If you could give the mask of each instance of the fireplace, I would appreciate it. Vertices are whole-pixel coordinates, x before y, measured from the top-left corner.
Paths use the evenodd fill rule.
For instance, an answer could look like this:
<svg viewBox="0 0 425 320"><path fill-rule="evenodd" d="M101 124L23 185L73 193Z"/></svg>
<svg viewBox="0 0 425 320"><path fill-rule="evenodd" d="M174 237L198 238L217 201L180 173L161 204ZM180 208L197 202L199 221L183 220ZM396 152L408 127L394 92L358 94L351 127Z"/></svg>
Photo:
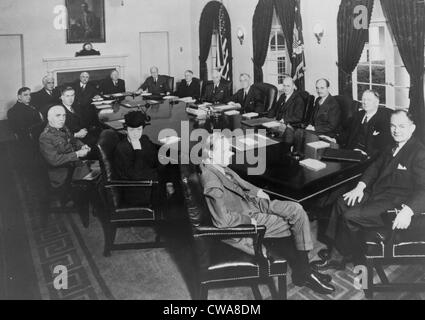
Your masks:
<svg viewBox="0 0 425 320"><path fill-rule="evenodd" d="M46 73L52 74L57 85L60 86L73 82L79 79L79 74L85 71L89 72L91 77L91 81L97 81L106 78L114 68L120 72L121 79L125 79L125 75L127 62L127 55L108 55L106 56L71 57L59 58L44 58L43 60L46 69Z"/></svg>

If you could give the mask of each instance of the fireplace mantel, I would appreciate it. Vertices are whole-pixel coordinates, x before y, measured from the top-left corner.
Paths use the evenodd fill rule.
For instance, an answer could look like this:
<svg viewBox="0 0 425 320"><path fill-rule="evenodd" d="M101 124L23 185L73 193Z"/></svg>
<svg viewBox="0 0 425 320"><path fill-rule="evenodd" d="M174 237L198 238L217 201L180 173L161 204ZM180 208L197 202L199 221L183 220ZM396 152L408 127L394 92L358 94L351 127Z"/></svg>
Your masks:
<svg viewBox="0 0 425 320"><path fill-rule="evenodd" d="M49 58L43 58L43 62L46 69L46 73L51 73L57 82L57 73L67 72L84 71L107 69L112 68L116 69L120 72L121 78L125 79L125 73L127 65L127 61L128 55L104 55L102 56L69 57Z"/></svg>

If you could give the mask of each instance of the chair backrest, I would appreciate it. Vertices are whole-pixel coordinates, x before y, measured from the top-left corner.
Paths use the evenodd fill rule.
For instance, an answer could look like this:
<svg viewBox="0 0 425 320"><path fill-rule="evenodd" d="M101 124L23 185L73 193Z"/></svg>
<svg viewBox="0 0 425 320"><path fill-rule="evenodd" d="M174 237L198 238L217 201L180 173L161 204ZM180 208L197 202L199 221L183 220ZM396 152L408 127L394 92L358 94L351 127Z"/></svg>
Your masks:
<svg viewBox="0 0 425 320"><path fill-rule="evenodd" d="M167 84L170 89L171 92L174 92L175 91L174 86L174 79L175 81L174 77L169 76L165 76L167 77Z"/></svg>
<svg viewBox="0 0 425 320"><path fill-rule="evenodd" d="M300 91L300 95L304 101L305 108L304 112L303 121L304 124L308 124L308 123L310 120L311 119L315 101L315 97L308 92L306 91Z"/></svg>
<svg viewBox="0 0 425 320"><path fill-rule="evenodd" d="M115 131L111 130L105 130L101 133L98 144L100 164L101 170L104 177L109 181L113 181L113 157L114 151L116 147L120 140L119 136Z"/></svg>
<svg viewBox="0 0 425 320"><path fill-rule="evenodd" d="M262 92L264 100L265 107L265 111L268 111L272 109L275 104L277 99L278 91L277 87L271 84L265 83L258 83L254 84L254 88L255 87Z"/></svg>
<svg viewBox="0 0 425 320"><path fill-rule="evenodd" d="M339 95L338 96L334 96L339 105L341 109L341 125L342 129L345 129L349 127L350 122L354 115L361 105L358 101L355 101L348 97Z"/></svg>
<svg viewBox="0 0 425 320"><path fill-rule="evenodd" d="M181 173L181 178L185 201L186 206L188 211L190 223L193 231L195 234L197 228L203 226L212 226L211 216L203 193L203 187L200 178L200 172L199 167L192 164L187 165L180 165Z"/></svg>

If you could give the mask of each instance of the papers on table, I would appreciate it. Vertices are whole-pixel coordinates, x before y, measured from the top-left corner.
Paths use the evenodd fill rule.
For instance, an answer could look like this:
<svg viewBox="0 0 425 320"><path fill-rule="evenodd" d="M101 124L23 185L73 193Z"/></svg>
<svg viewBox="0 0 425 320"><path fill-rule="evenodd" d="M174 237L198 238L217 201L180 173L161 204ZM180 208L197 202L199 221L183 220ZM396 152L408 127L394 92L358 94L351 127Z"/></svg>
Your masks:
<svg viewBox="0 0 425 320"><path fill-rule="evenodd" d="M263 123L262 126L269 129L272 128L279 127L283 124L277 121L271 121L269 122Z"/></svg>
<svg viewBox="0 0 425 320"><path fill-rule="evenodd" d="M302 161L300 161L300 165L310 170L317 171L318 171L322 170L326 168L326 164L318 160L312 159L306 159Z"/></svg>
<svg viewBox="0 0 425 320"><path fill-rule="evenodd" d="M207 107L212 106L212 104L207 102L205 103L201 103L203 104L198 105L198 107L202 107L206 108Z"/></svg>
<svg viewBox="0 0 425 320"><path fill-rule="evenodd" d="M163 99L166 100L175 100L179 98L180 97L174 96L164 96Z"/></svg>
<svg viewBox="0 0 425 320"><path fill-rule="evenodd" d="M194 99L191 97L183 97L185 98L181 98L177 100L185 103L192 103L196 102L196 99Z"/></svg>
<svg viewBox="0 0 425 320"><path fill-rule="evenodd" d="M105 122L105 124L115 130L119 130L123 129L124 125L123 127L123 123L122 121L124 120L117 120L113 121Z"/></svg>
<svg viewBox="0 0 425 320"><path fill-rule="evenodd" d="M160 102L156 100L150 100L146 101L147 103L152 105L153 104L159 104Z"/></svg>
<svg viewBox="0 0 425 320"><path fill-rule="evenodd" d="M112 114L114 113L114 110L113 109L109 107L110 108L102 109L101 110L99 113L99 115L103 115Z"/></svg>
<svg viewBox="0 0 425 320"><path fill-rule="evenodd" d="M260 134L251 134L244 136L236 137L234 142L233 143L233 147L238 150L241 151L246 151L258 148L265 147L268 145L276 143L276 142L272 140L267 137Z"/></svg>
<svg viewBox="0 0 425 320"><path fill-rule="evenodd" d="M108 104L104 104L100 105L97 105L95 106L97 110L110 109L112 108L112 105Z"/></svg>
<svg viewBox="0 0 425 320"><path fill-rule="evenodd" d="M213 106L213 109L216 111L222 112L232 110L237 110L242 108L240 106L232 105L228 104L230 105L221 105Z"/></svg>
<svg viewBox="0 0 425 320"><path fill-rule="evenodd" d="M206 118L207 114L207 111L200 108L194 109L196 108L187 107L186 110L187 113L191 115L193 115L199 118Z"/></svg>
<svg viewBox="0 0 425 320"><path fill-rule="evenodd" d="M93 98L92 101L95 102L103 101L105 99L101 98Z"/></svg>
<svg viewBox="0 0 425 320"><path fill-rule="evenodd" d="M152 93L142 93L141 96L143 97L152 96Z"/></svg>
<svg viewBox="0 0 425 320"><path fill-rule="evenodd" d="M236 110L232 110L230 111L226 111L224 114L228 116L239 115L240 113L240 112Z"/></svg>
<svg viewBox="0 0 425 320"><path fill-rule="evenodd" d="M173 143L177 143L182 139L176 136L170 136L159 140L162 144L166 145L175 144Z"/></svg>
<svg viewBox="0 0 425 320"><path fill-rule="evenodd" d="M328 148L330 147L330 143L328 143L324 141L319 141L315 142L312 142L307 144L307 146L311 147L315 149L323 149Z"/></svg>
<svg viewBox="0 0 425 320"><path fill-rule="evenodd" d="M242 115L243 118L250 119L254 118L259 116L259 114L254 112L250 112L252 113L247 113Z"/></svg>
<svg viewBox="0 0 425 320"><path fill-rule="evenodd" d="M115 100L103 100L99 101L93 102L93 105L97 106L100 105L113 104L111 103L115 102Z"/></svg>

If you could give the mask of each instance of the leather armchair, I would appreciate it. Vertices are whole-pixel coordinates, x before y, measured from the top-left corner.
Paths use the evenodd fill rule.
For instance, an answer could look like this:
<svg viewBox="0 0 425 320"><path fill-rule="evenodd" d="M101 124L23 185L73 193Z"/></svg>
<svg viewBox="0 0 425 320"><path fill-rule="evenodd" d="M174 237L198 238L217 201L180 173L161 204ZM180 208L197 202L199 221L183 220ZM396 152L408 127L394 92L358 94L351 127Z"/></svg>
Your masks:
<svg viewBox="0 0 425 320"><path fill-rule="evenodd" d="M263 94L265 107L265 114L267 114L269 110L271 110L274 106L276 102L278 93L278 89L273 85L266 83L257 83L253 85Z"/></svg>
<svg viewBox="0 0 425 320"><path fill-rule="evenodd" d="M199 168L193 165L181 165L181 174L186 206L191 228L195 260L197 265L196 282L196 298L204 300L208 299L208 289L214 287L244 285L249 284L256 299L262 299L258 286L261 281L267 283L274 298L286 299L286 283L287 261L282 257L282 253L269 247L267 259L263 254L262 248L264 235L266 230L264 226L245 225L232 228L220 229L213 226L210 213L203 194L203 189L198 172ZM227 244L222 240L248 238L253 240L254 255L248 254L238 248ZM277 292L273 281L274 277L278 278L279 292Z"/></svg>
<svg viewBox="0 0 425 320"><path fill-rule="evenodd" d="M112 159L114 150L120 139L117 133L112 130L104 130L100 136L98 148L99 152L100 165L102 174L102 182L99 188L99 192L103 205L104 213L100 216L104 232L105 239L104 250L104 256L107 257L111 255L111 251L120 250L124 250L154 248L161 248L165 246L161 242L158 228L162 221L159 202L158 181L132 181L114 180L113 165ZM144 227L153 227L157 230L157 235L154 242L129 243L125 244L115 244L116 232L118 228L130 228L135 226ZM129 188L151 189L151 202L141 207L133 207L126 205L122 199L121 194Z"/></svg>
<svg viewBox="0 0 425 320"><path fill-rule="evenodd" d="M167 84L170 90L171 95L174 91L175 92L174 84L175 80L175 78L170 76L167 76Z"/></svg>
<svg viewBox="0 0 425 320"><path fill-rule="evenodd" d="M404 291L418 291L425 292L425 283L390 283L384 271L384 266L395 265L423 265L425 262L425 213L414 217L413 216L410 229L392 231L390 227L368 230L365 234L365 238L367 277L367 289L365 289L365 294L367 298L372 299L375 292ZM374 283L374 273L375 269L381 282L382 283ZM389 215L395 215L395 210L387 213Z"/></svg>
<svg viewBox="0 0 425 320"><path fill-rule="evenodd" d="M339 131L345 131L349 129L350 125L350 123L354 115L361 107L361 103L357 101L355 101L348 97L337 95L339 96L335 96L335 98L339 105L341 109L341 119Z"/></svg>

